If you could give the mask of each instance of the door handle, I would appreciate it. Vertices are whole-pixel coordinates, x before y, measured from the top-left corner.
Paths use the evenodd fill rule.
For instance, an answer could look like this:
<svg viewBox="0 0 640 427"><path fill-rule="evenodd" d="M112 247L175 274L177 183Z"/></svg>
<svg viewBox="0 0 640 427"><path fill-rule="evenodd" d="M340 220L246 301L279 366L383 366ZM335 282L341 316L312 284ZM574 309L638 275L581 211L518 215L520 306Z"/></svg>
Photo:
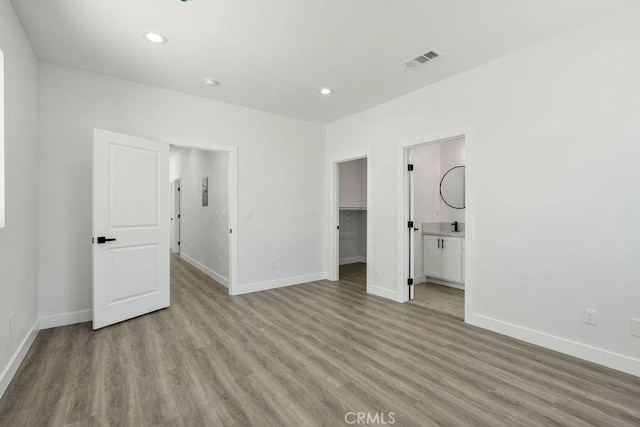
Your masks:
<svg viewBox="0 0 640 427"><path fill-rule="evenodd" d="M438 238L438 248L440 248L440 238Z"/></svg>
<svg viewBox="0 0 640 427"><path fill-rule="evenodd" d="M97 237L97 243L99 244L103 244L107 242L116 241L116 239L114 238L107 238L103 236L99 236L101 237Z"/></svg>
<svg viewBox="0 0 640 427"><path fill-rule="evenodd" d="M442 239L442 243L441 248L444 249L444 239Z"/></svg>

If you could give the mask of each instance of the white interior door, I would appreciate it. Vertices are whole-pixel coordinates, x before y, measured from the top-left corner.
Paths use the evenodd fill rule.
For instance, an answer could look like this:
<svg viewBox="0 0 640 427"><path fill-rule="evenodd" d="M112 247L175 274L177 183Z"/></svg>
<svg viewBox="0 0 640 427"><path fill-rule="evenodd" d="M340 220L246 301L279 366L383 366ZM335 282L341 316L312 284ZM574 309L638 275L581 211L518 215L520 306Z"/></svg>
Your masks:
<svg viewBox="0 0 640 427"><path fill-rule="evenodd" d="M168 307L170 303L169 268L169 175L169 148L167 144L95 129L94 134L93 190L93 328L97 329L160 309Z"/></svg>
<svg viewBox="0 0 640 427"><path fill-rule="evenodd" d="M409 200L409 222L408 226L409 240L409 249L408 253L409 263L408 267L409 269L409 300L415 300L415 287L414 283L415 279L415 232L417 228L414 222L415 216L415 180L413 170L413 165L410 158L409 163L407 168L409 176L409 190L408 194Z"/></svg>

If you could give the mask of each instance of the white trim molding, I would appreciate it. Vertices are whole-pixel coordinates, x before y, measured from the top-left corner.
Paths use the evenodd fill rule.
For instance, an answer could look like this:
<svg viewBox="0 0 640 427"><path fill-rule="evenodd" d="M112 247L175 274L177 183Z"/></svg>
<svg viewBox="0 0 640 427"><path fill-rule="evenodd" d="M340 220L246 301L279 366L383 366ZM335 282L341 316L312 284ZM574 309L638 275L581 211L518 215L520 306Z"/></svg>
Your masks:
<svg viewBox="0 0 640 427"><path fill-rule="evenodd" d="M196 268L226 288L230 287L228 279L211 269L201 263L195 259L188 255L183 251L178 255L183 259Z"/></svg>
<svg viewBox="0 0 640 427"><path fill-rule="evenodd" d="M513 324L474 313L464 319L466 323L476 326L555 351L636 376L640 377L640 360L627 356L581 343L545 333Z"/></svg>
<svg viewBox="0 0 640 427"><path fill-rule="evenodd" d="M32 327L20 344L0 375L0 398L2 397L19 368L35 339L39 331L39 319L36 319Z"/></svg>
<svg viewBox="0 0 640 427"><path fill-rule="evenodd" d="M40 329L46 329L80 323L89 322L93 320L93 314L91 309L65 313L40 317Z"/></svg>
<svg viewBox="0 0 640 427"><path fill-rule="evenodd" d="M305 275L285 278L239 285L236 292L232 295L238 295L261 291L296 285L303 284L314 281L325 280L327 276L327 272L321 272Z"/></svg>
<svg viewBox="0 0 640 427"><path fill-rule="evenodd" d="M367 258L363 256L356 256L358 257L341 258L339 261L339 265L353 264L356 263L365 263L367 262Z"/></svg>
<svg viewBox="0 0 640 427"><path fill-rule="evenodd" d="M370 294L381 297L393 300L400 303L404 302L398 295L397 291L373 285L371 285L368 291Z"/></svg>

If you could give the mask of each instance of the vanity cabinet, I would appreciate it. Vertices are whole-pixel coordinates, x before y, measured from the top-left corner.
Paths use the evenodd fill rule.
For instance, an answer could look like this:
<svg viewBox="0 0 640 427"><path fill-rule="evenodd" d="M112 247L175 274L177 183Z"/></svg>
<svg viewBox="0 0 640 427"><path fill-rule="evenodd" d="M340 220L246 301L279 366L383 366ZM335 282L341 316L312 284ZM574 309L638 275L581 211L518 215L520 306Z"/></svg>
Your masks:
<svg viewBox="0 0 640 427"><path fill-rule="evenodd" d="M461 284L464 283L463 262L463 239L459 237L446 237L434 235L423 235L423 267L424 275L428 277Z"/></svg>

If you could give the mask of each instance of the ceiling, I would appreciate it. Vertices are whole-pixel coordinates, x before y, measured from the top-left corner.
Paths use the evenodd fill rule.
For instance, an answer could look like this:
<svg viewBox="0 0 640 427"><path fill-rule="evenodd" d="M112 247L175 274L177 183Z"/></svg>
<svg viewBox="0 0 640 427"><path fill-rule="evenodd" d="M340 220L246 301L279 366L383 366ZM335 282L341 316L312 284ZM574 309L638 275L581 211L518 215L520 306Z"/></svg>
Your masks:
<svg viewBox="0 0 640 427"><path fill-rule="evenodd" d="M636 0L191 0L11 0L39 59L74 68L320 123L329 123L536 43L577 26L637 5ZM439 51L443 56L416 69L406 69L401 63L431 49ZM146 31L161 32L169 41L164 45L152 45L141 36ZM215 87L205 86L204 77L211 77L222 83ZM333 95L322 96L317 91L324 86L334 89Z"/></svg>

